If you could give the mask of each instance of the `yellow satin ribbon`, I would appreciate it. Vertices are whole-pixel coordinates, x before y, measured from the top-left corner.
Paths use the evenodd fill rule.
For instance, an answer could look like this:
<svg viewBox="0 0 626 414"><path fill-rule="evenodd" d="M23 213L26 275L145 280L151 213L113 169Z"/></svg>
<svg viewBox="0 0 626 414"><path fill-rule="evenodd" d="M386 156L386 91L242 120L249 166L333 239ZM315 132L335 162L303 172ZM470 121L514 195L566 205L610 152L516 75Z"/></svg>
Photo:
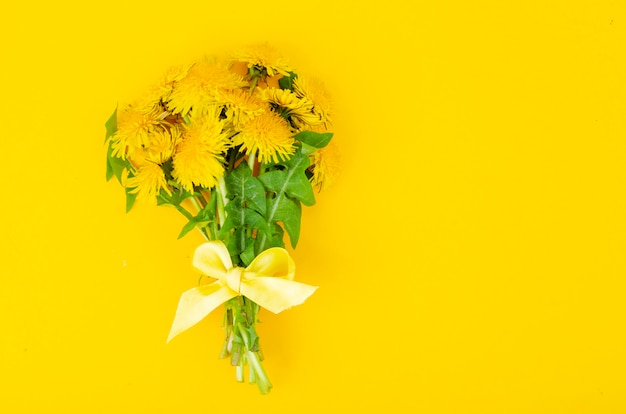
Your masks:
<svg viewBox="0 0 626 414"><path fill-rule="evenodd" d="M227 247L220 241L210 241L201 245L196 249L193 259L193 265L206 275L216 279L213 283L196 287L184 292L181 296L167 342L194 325L223 303L239 295L243 295L265 308L275 313L303 303L318 287L293 281L295 270L295 263L286 250L281 248L271 248L260 253L246 268L233 267Z"/></svg>

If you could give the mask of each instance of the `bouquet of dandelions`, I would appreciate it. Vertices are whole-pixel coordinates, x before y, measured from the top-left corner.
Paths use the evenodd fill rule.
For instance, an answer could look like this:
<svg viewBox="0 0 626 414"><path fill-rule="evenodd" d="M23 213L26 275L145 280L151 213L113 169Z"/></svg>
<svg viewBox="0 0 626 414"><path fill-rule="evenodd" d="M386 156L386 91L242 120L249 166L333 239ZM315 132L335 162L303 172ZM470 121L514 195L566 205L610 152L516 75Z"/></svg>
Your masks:
<svg viewBox="0 0 626 414"><path fill-rule="evenodd" d="M107 180L115 176L125 189L127 212L137 198L172 206L188 220L179 237L197 228L207 240L194 253L193 264L206 278L181 296L167 341L194 325L219 306L225 305L224 323L225 338L220 357L230 357L238 381L243 382L246 366L250 383L256 383L262 393L267 393L272 386L262 364L263 358L256 329L260 309L265 308L275 313L301 303L315 291L316 287L294 281L294 262L284 248L284 232L288 235L291 246L295 248L299 237L302 205L310 206L315 203L314 188L321 190L330 183L336 163L329 144L333 135L328 129L330 125L330 99L321 84L296 72L268 45L240 51L225 59L204 59L190 65L171 68L142 98L120 110L116 109L106 124Z"/></svg>

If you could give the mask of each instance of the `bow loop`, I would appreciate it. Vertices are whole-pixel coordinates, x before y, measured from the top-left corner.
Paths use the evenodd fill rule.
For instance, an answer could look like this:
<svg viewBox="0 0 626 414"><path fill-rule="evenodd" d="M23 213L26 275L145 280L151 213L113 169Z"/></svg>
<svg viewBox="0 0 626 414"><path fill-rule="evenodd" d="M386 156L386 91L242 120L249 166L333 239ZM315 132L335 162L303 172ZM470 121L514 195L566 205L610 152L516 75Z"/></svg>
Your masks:
<svg viewBox="0 0 626 414"><path fill-rule="evenodd" d="M233 267L229 252L225 245L220 241L209 241L199 246L196 250L193 259L193 266L206 275L218 279L225 279L227 271Z"/></svg>
<svg viewBox="0 0 626 414"><path fill-rule="evenodd" d="M295 270L295 264L293 260L285 249L275 247L267 250L257 256L246 269L247 272L252 272L266 276L269 276L283 278L290 280L294 280Z"/></svg>
<svg viewBox="0 0 626 414"><path fill-rule="evenodd" d="M243 295L263 307L275 313L303 303L318 287L293 281L295 273L295 263L286 250L281 248L271 248L261 253L245 268L233 267L229 252L222 241L209 241L196 248L192 264L205 275L218 279L213 283L190 289L181 295L173 324L168 337L168 342L177 335L193 326L221 304L239 295Z"/></svg>

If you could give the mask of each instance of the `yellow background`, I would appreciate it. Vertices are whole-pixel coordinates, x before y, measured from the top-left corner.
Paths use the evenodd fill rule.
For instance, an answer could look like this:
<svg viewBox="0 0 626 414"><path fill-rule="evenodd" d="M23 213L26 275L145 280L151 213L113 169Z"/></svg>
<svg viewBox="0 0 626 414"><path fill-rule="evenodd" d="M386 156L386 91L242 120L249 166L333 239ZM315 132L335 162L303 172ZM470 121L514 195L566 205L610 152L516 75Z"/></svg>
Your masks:
<svg viewBox="0 0 626 414"><path fill-rule="evenodd" d="M2 169L0 295L0 412L161 413L208 412L275 413L361 410L436 413L626 413L626 121L626 4L622 1L475 1L346 3L322 0L307 2L152 1L135 3L117 0L99 4L60 1L4 5L0 19L2 92L0 96ZM168 344L164 344L180 293L196 283L198 274L190 267L190 254L201 239L195 232L177 241L183 219L172 209L142 205L125 215L123 191L115 181L104 182L104 123L118 102L126 103L170 66L259 41L268 41L283 51L296 68L322 77L335 98L335 137L343 153L342 172L333 188L319 195L317 206L305 209L300 243L294 253L298 279L321 287L305 304L278 315L262 312L261 339L274 388L269 396L260 396L255 386L237 383L229 363L217 358L223 335L220 311Z"/></svg>

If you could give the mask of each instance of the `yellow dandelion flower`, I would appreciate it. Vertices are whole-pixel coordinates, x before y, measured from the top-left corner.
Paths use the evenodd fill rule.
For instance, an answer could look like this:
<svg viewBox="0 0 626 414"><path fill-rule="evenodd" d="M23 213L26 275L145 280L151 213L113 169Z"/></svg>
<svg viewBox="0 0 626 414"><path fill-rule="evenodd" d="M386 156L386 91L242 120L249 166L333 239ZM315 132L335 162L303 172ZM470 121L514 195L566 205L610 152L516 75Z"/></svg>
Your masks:
<svg viewBox="0 0 626 414"><path fill-rule="evenodd" d="M170 67L150 89L148 95L153 101L158 102L162 101L164 102L168 101L175 85L184 78L186 77L189 71L190 67L189 65L179 65Z"/></svg>
<svg viewBox="0 0 626 414"><path fill-rule="evenodd" d="M331 187L339 171L340 163L340 155L337 146L333 140L326 147L319 149L309 156L312 165L309 168L312 174L311 181L312 186L317 188L319 192Z"/></svg>
<svg viewBox="0 0 626 414"><path fill-rule="evenodd" d="M323 126L324 124L323 120L319 113L317 113L314 111L292 111L289 113L291 122L295 129L300 131L305 130L310 130L317 126Z"/></svg>
<svg viewBox="0 0 626 414"><path fill-rule="evenodd" d="M332 108L332 101L329 93L322 83L322 82L315 78L305 78L300 75L293 81L293 88L294 92L299 98L306 99L313 103L313 113L321 123L322 123L326 126L330 125L330 115Z"/></svg>
<svg viewBox="0 0 626 414"><path fill-rule="evenodd" d="M261 100L279 107L285 111L294 112L292 111L301 112L313 111L313 103L306 98L300 98L293 92L287 89L271 88L258 90L257 94Z"/></svg>
<svg viewBox="0 0 626 414"><path fill-rule="evenodd" d="M286 76L288 76L291 69L286 59L281 56L277 50L266 43L252 46L237 52L234 57L235 61L246 63L248 68L254 68L260 72L264 72L271 77L280 74Z"/></svg>
<svg viewBox="0 0 626 414"><path fill-rule="evenodd" d="M266 109L266 104L255 95L250 93L247 89L236 89L238 90L228 91L222 94L222 101L226 108L226 117L232 124L233 129L236 131L240 131L240 126L253 118L262 114Z"/></svg>
<svg viewBox="0 0 626 414"><path fill-rule="evenodd" d="M299 97L293 92L287 89L267 88L257 92L260 98L278 109L276 111L289 120L293 127L299 130L309 129L314 126L322 125L323 122L319 114L315 112L313 102L305 97Z"/></svg>
<svg viewBox="0 0 626 414"><path fill-rule="evenodd" d="M138 199L141 199L147 201L154 201L162 188L169 194L171 193L167 185L167 181L164 173L160 165L152 162L146 162L134 171L133 176L126 178L123 183L125 187L130 188L130 193L137 194Z"/></svg>
<svg viewBox="0 0 626 414"><path fill-rule="evenodd" d="M261 115L249 121L241 127L241 132L233 138L233 145L242 145L242 150L247 154L258 154L258 158L260 162L265 163L272 161L277 163L281 159L286 159L295 152L294 141L290 128L284 118L272 111L266 111Z"/></svg>
<svg viewBox="0 0 626 414"><path fill-rule="evenodd" d="M168 129L161 129L153 132L149 138L149 142L144 149L144 157L146 161L161 165L172 158L176 146L182 137L179 127L175 126Z"/></svg>
<svg viewBox="0 0 626 414"><path fill-rule="evenodd" d="M200 186L206 188L211 188L216 185L218 178L222 176L224 171L223 162L223 155L228 148L230 142L228 136L223 131L223 126L219 119L219 113L215 109L193 117L191 123L187 128L175 150L173 158L173 168L172 175L186 190L193 191L194 186Z"/></svg>
<svg viewBox="0 0 626 414"><path fill-rule="evenodd" d="M169 98L168 109L174 113L178 113L185 115L193 108L199 111L205 107L218 104L221 91L236 89L247 85L241 76L229 71L227 65L219 62L200 61L194 64L189 70L186 76L179 81L176 82Z"/></svg>
<svg viewBox="0 0 626 414"><path fill-rule="evenodd" d="M117 130L112 137L112 141L113 155L120 158L128 158L132 160L137 152L143 148L148 143L150 134L154 131L159 128L162 120L158 112L149 108L133 106L129 106L118 113L117 120Z"/></svg>

